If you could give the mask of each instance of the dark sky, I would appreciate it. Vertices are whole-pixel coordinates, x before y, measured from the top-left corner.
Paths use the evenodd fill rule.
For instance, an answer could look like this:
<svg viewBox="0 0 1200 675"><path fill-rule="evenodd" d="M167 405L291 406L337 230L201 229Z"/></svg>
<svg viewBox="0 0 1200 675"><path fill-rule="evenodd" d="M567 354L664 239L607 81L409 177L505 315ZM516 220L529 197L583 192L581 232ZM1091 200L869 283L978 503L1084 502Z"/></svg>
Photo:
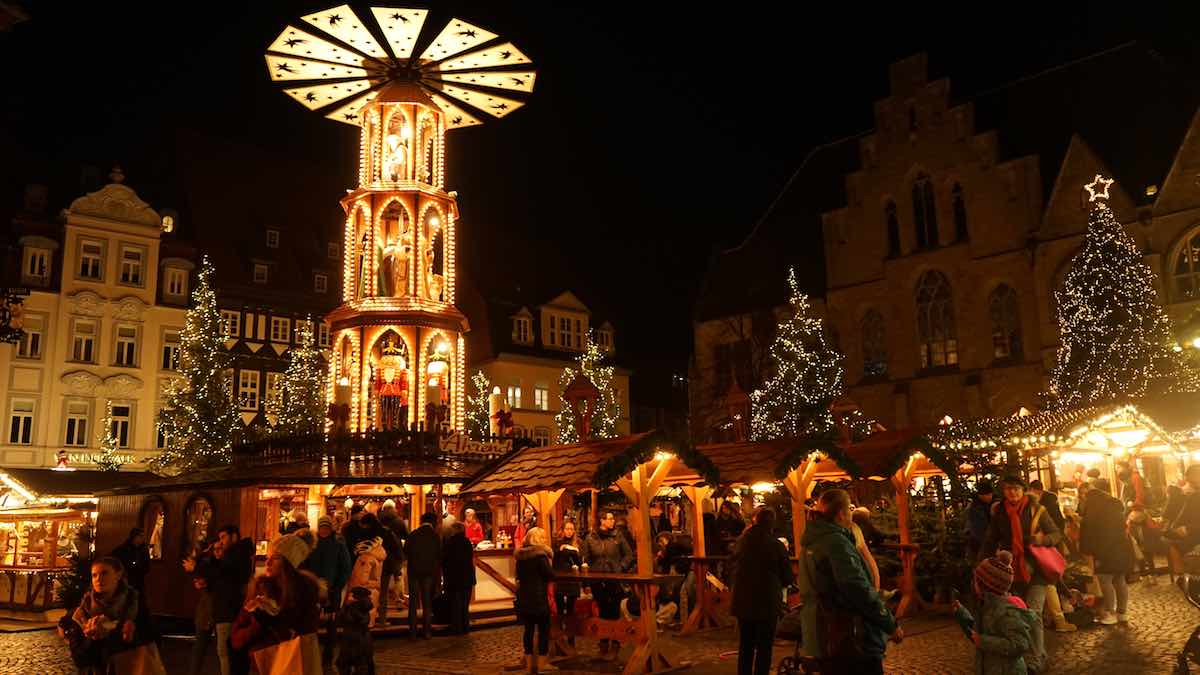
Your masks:
<svg viewBox="0 0 1200 675"><path fill-rule="evenodd" d="M515 287L540 300L568 287L617 325L620 358L650 378L687 367L692 301L712 251L740 243L811 146L870 128L872 101L886 94L887 63L920 50L930 51L935 76L949 76L957 99L1132 39L1146 39L1172 57L1197 64L1187 31L1197 17L1172 15L1169 6L985 3L972 13L965 6L902 3L887 11L856 2L800 3L785 11L772 3L439 2L426 26L426 40L454 14L511 39L535 61L540 76L529 104L506 119L448 134L447 188L459 191L464 232L459 253L468 274L489 294L511 298ZM330 204L351 184L357 164L357 132L299 107L269 81L261 52L289 20L338 2L192 3L132 3L25 2L32 19L0 35L0 72L4 73L4 104L0 114L0 155L20 160L0 162L6 200L26 182L76 173L81 162L105 167L119 159L139 193L156 208L171 207L182 191L175 177L184 158L165 151L180 127L277 154L280 170L295 162L321 166L330 178L319 185L295 185L297 191L328 191Z"/></svg>

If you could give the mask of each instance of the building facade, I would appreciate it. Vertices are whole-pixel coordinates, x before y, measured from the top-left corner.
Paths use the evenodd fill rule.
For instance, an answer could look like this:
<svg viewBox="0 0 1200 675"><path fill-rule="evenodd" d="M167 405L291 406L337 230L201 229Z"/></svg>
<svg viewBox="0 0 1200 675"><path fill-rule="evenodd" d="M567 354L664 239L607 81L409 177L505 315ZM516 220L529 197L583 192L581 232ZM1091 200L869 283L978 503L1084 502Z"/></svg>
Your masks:
<svg viewBox="0 0 1200 675"><path fill-rule="evenodd" d="M558 443L558 431L554 418L561 408L562 374L586 348L589 334L607 354L615 354L615 332L608 320L594 326L591 310L571 291L565 291L542 305L476 298L472 300L473 331L468 336L470 373L483 372L495 391L503 396L505 408L513 414L514 435L529 438L539 445ZM621 412L616 426L619 434L630 434L630 380L632 373L627 369L615 366L612 384Z"/></svg>
<svg viewBox="0 0 1200 675"><path fill-rule="evenodd" d="M69 467L94 467L103 418L111 404L112 430L128 468L140 468L161 446L155 422L165 390L178 365L179 343L195 265L189 253L164 238L164 219L125 184L123 174L115 168L108 186L73 201L63 215L63 225L36 219L22 219L13 226L21 233L15 244L21 270L15 280L31 292L24 302L24 339L17 345L0 345L0 399L5 407L4 428L0 443L0 466L54 467L65 459Z"/></svg>
<svg viewBox="0 0 1200 675"><path fill-rule="evenodd" d="M786 213L792 227L819 228L823 245L825 316L835 343L843 351L848 394L865 412L892 428L935 424L947 415L956 419L1009 414L1038 407L1059 347L1055 297L1086 232L1088 204L1084 188L1098 173L1116 177L1109 204L1144 253L1144 261L1159 275L1159 297L1173 320L1181 347L1189 347L1200 333L1196 312L1200 271L1200 123L1193 100L1181 117L1178 102L1150 91L1137 104L1152 110L1151 122L1084 138L1073 130L1097 126L1087 118L1103 107L1055 108L1046 91L1070 92L1094 70L1138 62L1139 53L1120 53L1095 63L1072 66L972 101L953 102L948 79L928 80L926 56L920 54L890 66L890 94L874 105L874 129L822 149L825 163L813 169L842 183L824 199L809 194L792 197L804 205ZM727 305L697 316L693 378L710 383L699 401L693 396L693 416L709 411L708 426L733 418L726 412L744 388L758 385L776 304L763 307ZM710 290L730 270L741 250L720 259L710 275ZM1042 116L1043 125L1018 125L1025 108ZM978 131L979 117L996 120L1000 130ZM1023 138L1045 130L1062 130L1052 138ZM766 226L755 233L765 239L779 233ZM742 249L763 251L764 242L747 242ZM729 379L743 380L727 395Z"/></svg>

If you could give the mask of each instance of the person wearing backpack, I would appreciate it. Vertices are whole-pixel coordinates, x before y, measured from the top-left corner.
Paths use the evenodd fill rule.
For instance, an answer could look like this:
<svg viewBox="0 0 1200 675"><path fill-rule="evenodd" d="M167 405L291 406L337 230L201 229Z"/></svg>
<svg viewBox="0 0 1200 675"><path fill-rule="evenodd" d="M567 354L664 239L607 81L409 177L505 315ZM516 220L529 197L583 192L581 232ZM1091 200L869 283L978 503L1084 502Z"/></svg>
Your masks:
<svg viewBox="0 0 1200 675"><path fill-rule="evenodd" d="M1024 658L1033 648L1033 626L1041 622L1040 617L1025 607L1024 600L1009 593L1014 577L1011 552L1001 549L995 556L984 560L974 569L973 585L980 607L978 621L955 600L954 609L957 619L976 647L974 674L979 675L1024 675L1029 672Z"/></svg>

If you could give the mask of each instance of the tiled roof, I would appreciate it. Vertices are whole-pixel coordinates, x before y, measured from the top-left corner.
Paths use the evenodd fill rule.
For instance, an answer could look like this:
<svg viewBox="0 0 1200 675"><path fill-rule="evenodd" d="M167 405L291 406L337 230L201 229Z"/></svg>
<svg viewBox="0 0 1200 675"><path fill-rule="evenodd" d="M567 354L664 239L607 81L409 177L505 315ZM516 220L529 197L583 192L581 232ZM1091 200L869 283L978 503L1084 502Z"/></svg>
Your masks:
<svg viewBox="0 0 1200 675"><path fill-rule="evenodd" d="M507 492L530 492L563 488L579 489L592 487L592 479L598 468L608 460L620 454L651 433L646 433L571 445L529 447L505 458L464 486L459 492L477 494Z"/></svg>

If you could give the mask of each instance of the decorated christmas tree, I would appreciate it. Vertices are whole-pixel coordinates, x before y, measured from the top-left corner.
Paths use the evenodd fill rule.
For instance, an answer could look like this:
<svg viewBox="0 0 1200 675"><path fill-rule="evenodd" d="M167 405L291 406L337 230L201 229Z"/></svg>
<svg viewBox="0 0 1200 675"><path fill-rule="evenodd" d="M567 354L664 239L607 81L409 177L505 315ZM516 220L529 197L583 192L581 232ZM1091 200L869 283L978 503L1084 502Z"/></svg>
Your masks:
<svg viewBox="0 0 1200 675"><path fill-rule="evenodd" d="M560 377L560 409L554 418L558 431L558 441L561 445L580 442L580 430L576 428L572 405L562 395L578 374L582 374L600 392L590 418L590 433L592 439L610 438L617 436L617 422L620 417L620 405L612 385L614 367L603 364L607 356L589 333L584 351L576 360L576 365L564 369Z"/></svg>
<svg viewBox="0 0 1200 675"><path fill-rule="evenodd" d="M478 371L471 377L472 391L467 401L467 431L471 439L481 441L490 434L489 397L491 386L490 382L482 371Z"/></svg>
<svg viewBox="0 0 1200 675"><path fill-rule="evenodd" d="M274 432L288 435L309 435L321 433L325 426L326 410L326 369L320 350L315 347L312 320L310 316L306 321L299 322L297 328L297 345L288 352L289 361L278 396L268 404L268 413L275 415Z"/></svg>
<svg viewBox="0 0 1200 675"><path fill-rule="evenodd" d="M800 292L794 269L789 271L788 282L791 290L790 303L791 315L779 322L768 360L769 377L762 387L751 393L751 439L758 440L796 438L829 433L835 424L829 406L843 391L842 355L828 343L822 320L814 315L807 295Z"/></svg>
<svg viewBox="0 0 1200 675"><path fill-rule="evenodd" d="M106 411L97 434L100 453L95 462L103 471L118 471L122 465L119 453L119 443L114 433L112 414L112 403L110 399L106 403Z"/></svg>
<svg viewBox="0 0 1200 675"><path fill-rule="evenodd" d="M224 344L228 336L216 304L216 294L209 284L213 269L206 256L202 262L181 337L179 377L168 389L165 404L158 416L158 428L165 438L165 449L150 462L153 470L170 474L228 463L239 419L231 394L231 383L225 371L230 367L231 359Z"/></svg>
<svg viewBox="0 0 1200 675"><path fill-rule="evenodd" d="M1098 175L1087 187L1091 207L1088 227L1083 248L1072 261L1072 267L1057 297L1061 340L1047 398L1052 407L1063 408L1142 397L1147 394L1174 391L1196 391L1199 384L1196 373L1176 347L1168 317L1157 301L1153 271L1143 262L1140 250L1116 219L1108 204L1108 190L1113 181Z"/></svg>

